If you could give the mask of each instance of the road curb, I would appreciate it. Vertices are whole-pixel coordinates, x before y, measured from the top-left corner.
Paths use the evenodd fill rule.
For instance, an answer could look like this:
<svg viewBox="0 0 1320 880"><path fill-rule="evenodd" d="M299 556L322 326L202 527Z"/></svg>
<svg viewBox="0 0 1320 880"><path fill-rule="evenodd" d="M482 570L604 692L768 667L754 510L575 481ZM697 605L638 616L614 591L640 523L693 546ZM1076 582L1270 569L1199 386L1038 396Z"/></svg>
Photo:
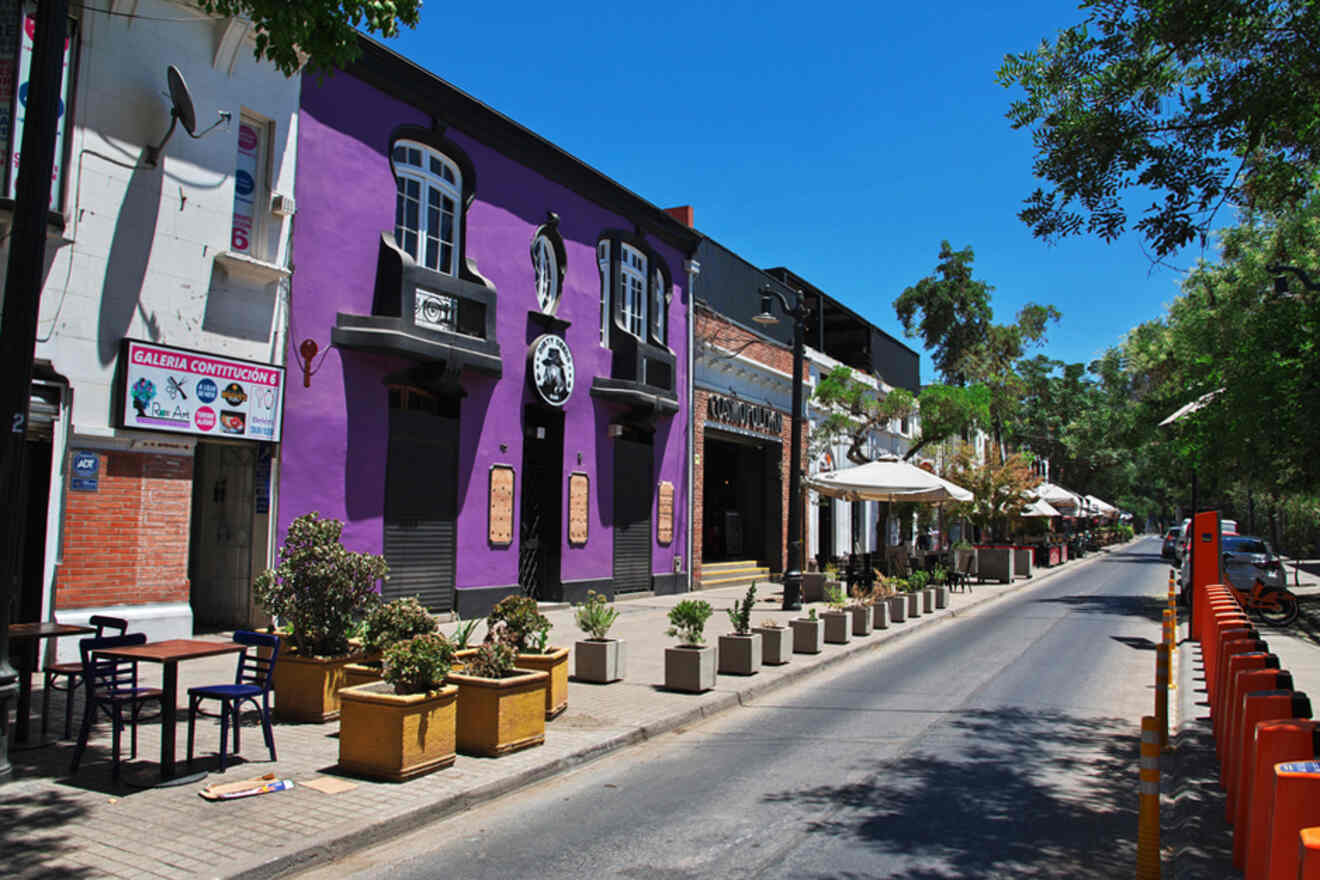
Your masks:
<svg viewBox="0 0 1320 880"><path fill-rule="evenodd" d="M810 664L804 664L774 678L757 681L727 691L715 690L715 697L689 709L625 731L613 737L505 778L366 824L358 822L345 823L292 845L243 863L215 877L265 880L334 860L414 831L416 827L452 816L633 745L639 744L684 726L716 716L872 650L1031 587L1066 571L1073 572L1101 559L1110 552L1130 546L1135 541L1110 546L1087 558L1044 571L956 608L941 609L901 625L854 639L841 650Z"/></svg>

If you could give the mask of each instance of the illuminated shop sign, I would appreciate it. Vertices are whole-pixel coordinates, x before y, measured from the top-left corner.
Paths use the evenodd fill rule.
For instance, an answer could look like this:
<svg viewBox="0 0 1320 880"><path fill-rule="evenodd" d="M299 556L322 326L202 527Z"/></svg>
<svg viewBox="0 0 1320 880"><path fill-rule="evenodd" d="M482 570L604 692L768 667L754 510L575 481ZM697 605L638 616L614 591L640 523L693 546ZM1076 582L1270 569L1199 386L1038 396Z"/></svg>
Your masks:
<svg viewBox="0 0 1320 880"><path fill-rule="evenodd" d="M204 436L214 436L279 442L285 373L282 367L128 340L125 351L121 425L128 428L140 428Z"/></svg>
<svg viewBox="0 0 1320 880"><path fill-rule="evenodd" d="M783 426L783 415L772 408L716 395L712 395L708 398L707 419L774 435L781 435Z"/></svg>

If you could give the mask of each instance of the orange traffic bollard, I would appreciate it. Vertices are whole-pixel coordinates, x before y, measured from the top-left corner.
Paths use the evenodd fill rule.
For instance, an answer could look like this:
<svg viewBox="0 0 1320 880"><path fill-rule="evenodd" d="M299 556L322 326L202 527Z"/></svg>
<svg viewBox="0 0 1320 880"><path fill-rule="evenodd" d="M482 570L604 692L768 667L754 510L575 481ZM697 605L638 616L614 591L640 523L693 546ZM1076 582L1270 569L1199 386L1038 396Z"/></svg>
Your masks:
<svg viewBox="0 0 1320 880"><path fill-rule="evenodd" d="M1303 828L1299 835L1299 850L1300 868L1298 876L1299 880L1320 880L1320 827Z"/></svg>
<svg viewBox="0 0 1320 880"><path fill-rule="evenodd" d="M1168 744L1169 713L1168 700L1168 685L1170 676L1169 655L1169 647L1165 644L1157 645L1156 654L1155 702L1155 716L1157 721L1159 736L1159 745L1163 748L1167 748Z"/></svg>
<svg viewBox="0 0 1320 880"><path fill-rule="evenodd" d="M1290 718L1261 722L1256 725L1254 747L1247 754L1247 773L1237 810L1237 820L1234 825L1233 863L1244 870L1247 877L1261 877L1265 870L1266 843L1270 820L1270 806L1273 790L1273 768L1276 763L1311 759L1320 753L1320 723L1304 718Z"/></svg>
<svg viewBox="0 0 1320 880"><path fill-rule="evenodd" d="M1161 874L1159 800L1160 793L1159 746L1157 719L1150 716L1144 716L1141 723L1142 728L1139 771L1139 818L1136 880L1159 880Z"/></svg>
<svg viewBox="0 0 1320 880"><path fill-rule="evenodd" d="M1268 841L1266 880L1296 880L1299 873L1300 829L1320 825L1320 761L1278 763L1274 767L1274 786L1272 818Z"/></svg>

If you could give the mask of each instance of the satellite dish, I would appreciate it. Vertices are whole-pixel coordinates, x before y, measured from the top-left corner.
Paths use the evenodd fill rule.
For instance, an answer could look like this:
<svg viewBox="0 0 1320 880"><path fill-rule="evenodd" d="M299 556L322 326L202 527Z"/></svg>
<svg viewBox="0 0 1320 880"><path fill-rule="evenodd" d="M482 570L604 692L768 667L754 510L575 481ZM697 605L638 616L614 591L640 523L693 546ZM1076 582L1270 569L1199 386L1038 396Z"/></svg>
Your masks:
<svg viewBox="0 0 1320 880"><path fill-rule="evenodd" d="M219 120L200 133L196 131L196 115L193 100L184 78L176 66L170 65L167 69L167 79L171 104L171 121L170 126L160 143L154 146L148 145L146 159L148 165L153 167L158 164L161 152L170 139L177 124L182 123L185 130L192 138L197 139L208 133L223 122L227 122L231 117L231 112L223 110L219 110Z"/></svg>
<svg viewBox="0 0 1320 880"><path fill-rule="evenodd" d="M172 117L180 121L190 136L196 137L196 120L194 104L186 83L177 67L170 65L167 70L167 76L169 91L173 106L171 111Z"/></svg>

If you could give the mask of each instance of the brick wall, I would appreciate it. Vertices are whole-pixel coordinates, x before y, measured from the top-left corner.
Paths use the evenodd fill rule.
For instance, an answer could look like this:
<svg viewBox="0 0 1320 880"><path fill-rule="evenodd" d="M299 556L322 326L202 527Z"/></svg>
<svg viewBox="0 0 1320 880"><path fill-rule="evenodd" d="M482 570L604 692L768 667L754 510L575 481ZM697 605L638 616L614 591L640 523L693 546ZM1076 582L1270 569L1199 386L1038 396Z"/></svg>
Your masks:
<svg viewBox="0 0 1320 880"><path fill-rule="evenodd" d="M57 569L55 601L56 609L165 602L185 602L189 600L188 560L193 469L192 457L121 452L100 452L99 492L66 491L63 564Z"/></svg>
<svg viewBox="0 0 1320 880"><path fill-rule="evenodd" d="M743 356L791 375L792 371L792 349L777 343L768 342L729 322L707 309L697 307L695 337L710 342L726 350L737 351ZM704 528L704 436L710 392L694 388L693 413L696 458L694 464L694 513L693 536L694 579L700 581ZM791 414L785 411L780 435L783 450L780 458L781 480L781 509L783 518L780 531L780 559L787 564L787 524L791 437ZM804 456L808 431L803 425L803 442ZM803 374L804 382L809 373L804 362Z"/></svg>

